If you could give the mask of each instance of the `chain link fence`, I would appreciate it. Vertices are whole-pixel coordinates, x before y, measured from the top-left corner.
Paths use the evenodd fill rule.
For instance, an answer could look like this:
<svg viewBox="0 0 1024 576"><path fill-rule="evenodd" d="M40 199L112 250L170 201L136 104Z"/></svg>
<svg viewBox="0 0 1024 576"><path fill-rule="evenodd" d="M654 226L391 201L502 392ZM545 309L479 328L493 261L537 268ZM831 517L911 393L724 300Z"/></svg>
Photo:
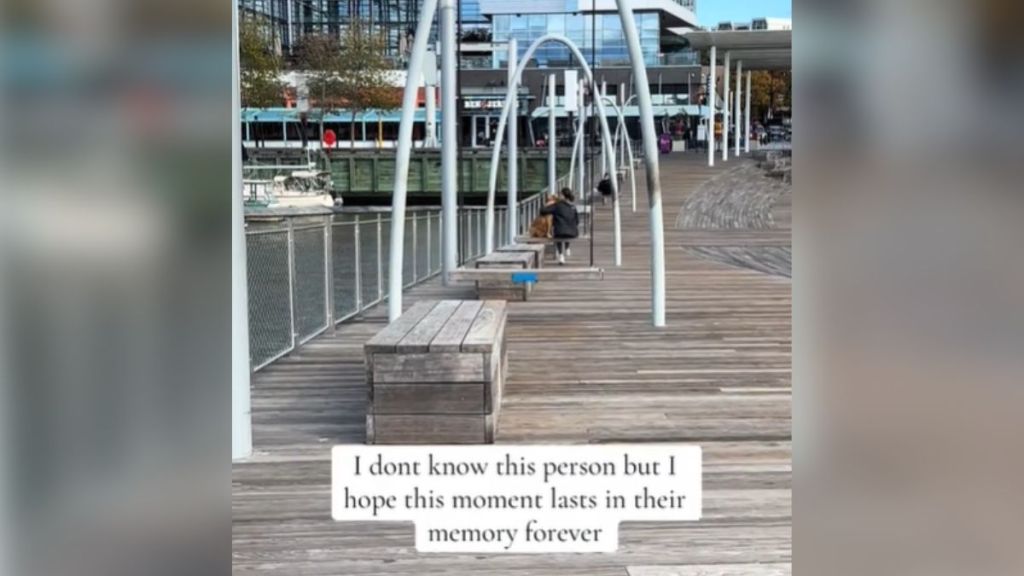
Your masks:
<svg viewBox="0 0 1024 576"><path fill-rule="evenodd" d="M247 243L250 346L250 359L254 370L259 370L336 324L351 318L386 300L389 276L387 264L392 220L389 210L346 208L337 211L314 215L278 215L267 209L261 214L247 216ZM402 272L408 289L439 274L442 266L440 208L409 207L405 223L405 258ZM485 249L485 210L481 207L462 207L459 214L459 234L464 262L482 256ZM496 234L500 245L505 236L504 209L496 211Z"/></svg>

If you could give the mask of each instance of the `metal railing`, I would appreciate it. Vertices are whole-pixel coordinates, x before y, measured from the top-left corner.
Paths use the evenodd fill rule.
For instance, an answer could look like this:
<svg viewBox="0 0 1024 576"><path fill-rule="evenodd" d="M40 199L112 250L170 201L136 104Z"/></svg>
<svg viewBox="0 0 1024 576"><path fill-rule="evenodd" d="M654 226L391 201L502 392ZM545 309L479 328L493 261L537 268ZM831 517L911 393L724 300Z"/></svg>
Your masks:
<svg viewBox="0 0 1024 576"><path fill-rule="evenodd" d="M387 263L392 222L390 209L362 208L341 208L303 211L297 214L276 214L268 210L247 217L246 228L248 268L250 359L253 370L259 370L335 325L353 317L386 300L389 274ZM441 210L437 207L409 207L405 222L405 254L403 273L406 289L439 275L441 269ZM460 260L464 263L482 256L485 249L485 207L466 206L459 209ZM530 218L539 212L542 196L537 194L520 203L520 233L527 232ZM502 245L506 236L506 208L496 210L496 245Z"/></svg>
<svg viewBox="0 0 1024 576"><path fill-rule="evenodd" d="M246 214L246 229L248 270L250 361L254 371L261 369L335 325L351 318L386 300L389 272L387 264L392 222L390 208L343 207L281 210L259 209ZM407 289L438 275L441 270L441 207L408 207L405 221L403 277ZM485 221L487 208L481 206L461 206L458 211L459 255L463 264L484 255L486 243ZM539 215L547 193L547 189L519 201L517 235L528 235L531 222ZM503 206L495 209L495 246L505 245L507 237L507 208ZM567 174L558 179L558 188L569 184Z"/></svg>

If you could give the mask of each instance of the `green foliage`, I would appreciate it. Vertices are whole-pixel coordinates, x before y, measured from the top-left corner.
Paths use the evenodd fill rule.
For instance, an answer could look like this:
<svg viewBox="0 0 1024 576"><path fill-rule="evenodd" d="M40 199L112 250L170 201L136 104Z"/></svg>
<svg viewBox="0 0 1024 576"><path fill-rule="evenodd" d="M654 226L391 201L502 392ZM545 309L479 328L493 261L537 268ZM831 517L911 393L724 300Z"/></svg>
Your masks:
<svg viewBox="0 0 1024 576"><path fill-rule="evenodd" d="M332 109L345 108L351 112L353 120L359 112L367 110L386 110L398 107L401 101L401 91L392 85L388 77L393 68L386 55L386 45L383 37L368 30L358 22L351 24L339 37L321 34L307 34L300 40L297 51L298 62L306 73L311 105L321 111L321 118Z"/></svg>
<svg viewBox="0 0 1024 576"><path fill-rule="evenodd" d="M341 45L338 39L330 34L304 34L295 47L297 62L306 75L306 83L309 93L310 105L324 112L340 105L345 97L342 88L343 63L341 57Z"/></svg>
<svg viewBox="0 0 1024 576"><path fill-rule="evenodd" d="M373 33L357 23L350 25L342 39L341 64L344 72L341 76L343 95L350 109L359 110L375 109L386 110L398 107L401 101L401 91L396 89L389 80L389 75L393 67L386 56L386 45L382 35Z"/></svg>
<svg viewBox="0 0 1024 576"><path fill-rule="evenodd" d="M764 117L769 109L775 110L781 108L787 108L791 106L792 84L790 71L757 71L752 73L751 84L751 104L753 117L758 118Z"/></svg>
<svg viewBox="0 0 1024 576"><path fill-rule="evenodd" d="M272 44L269 25L259 19L250 17L240 21L239 42L241 97L243 107L271 107L283 105L284 86L279 77L281 70L281 60Z"/></svg>

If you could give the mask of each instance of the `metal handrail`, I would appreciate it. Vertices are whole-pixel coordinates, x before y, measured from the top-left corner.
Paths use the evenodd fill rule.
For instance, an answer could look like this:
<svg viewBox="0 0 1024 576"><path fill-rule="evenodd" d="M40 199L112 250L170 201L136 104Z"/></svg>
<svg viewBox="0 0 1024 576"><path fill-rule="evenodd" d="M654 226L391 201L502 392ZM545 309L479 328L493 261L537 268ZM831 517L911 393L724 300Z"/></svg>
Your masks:
<svg viewBox="0 0 1024 576"><path fill-rule="evenodd" d="M387 243L390 238L391 212L389 207L341 207L309 210L298 213L276 213L271 210L254 211L248 218L246 234L249 257L248 275L250 310L250 364L254 371L264 368L330 328L359 315L387 299ZM441 206L408 207L406 218L406 290L435 277L441 272ZM464 260L472 260L484 254L484 206L463 206L458 221ZM518 203L520 214L538 215L546 191L529 196ZM505 214L502 208L499 238L505 233ZM310 231L323 231L319 236Z"/></svg>

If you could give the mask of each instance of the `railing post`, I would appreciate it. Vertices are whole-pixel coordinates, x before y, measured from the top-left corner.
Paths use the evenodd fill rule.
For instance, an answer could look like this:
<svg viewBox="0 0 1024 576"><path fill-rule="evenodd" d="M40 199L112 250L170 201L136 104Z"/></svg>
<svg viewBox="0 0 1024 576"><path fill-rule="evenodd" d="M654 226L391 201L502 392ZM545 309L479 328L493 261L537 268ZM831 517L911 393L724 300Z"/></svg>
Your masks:
<svg viewBox="0 0 1024 576"><path fill-rule="evenodd" d="M377 300L382 300L384 292L383 279L383 255L382 242L383 236L382 231L383 215L378 211L376 221L376 227L377 241L376 245L377 287Z"/></svg>
<svg viewBox="0 0 1024 576"><path fill-rule="evenodd" d="M425 277L429 277L432 270L432 253L431 249L432 245L431 222L431 216L429 212L425 212L426 236L426 260L427 268Z"/></svg>
<svg viewBox="0 0 1024 576"><path fill-rule="evenodd" d="M325 246L325 288L326 292L325 297L326 315L328 327L333 330L335 325L334 320L334 282L333 273L334 269L333 246L333 230L334 214L333 212L325 218L324 240Z"/></svg>
<svg viewBox="0 0 1024 576"><path fill-rule="evenodd" d="M411 257L412 283L415 284L418 279L418 237L417 233L418 213L414 211L411 216L412 232L412 252L409 256Z"/></svg>
<svg viewBox="0 0 1024 576"><path fill-rule="evenodd" d="M363 308L362 285L361 279L362 275L361 264L361 250L360 219L358 214L354 214L354 232L353 236L354 240L354 255L356 308L357 312L361 312Z"/></svg>
<svg viewBox="0 0 1024 576"><path fill-rule="evenodd" d="M297 337L295 323L295 269L294 238L294 228L293 221L290 217L286 219L287 223L287 240L289 291L290 341L289 350L294 350Z"/></svg>

